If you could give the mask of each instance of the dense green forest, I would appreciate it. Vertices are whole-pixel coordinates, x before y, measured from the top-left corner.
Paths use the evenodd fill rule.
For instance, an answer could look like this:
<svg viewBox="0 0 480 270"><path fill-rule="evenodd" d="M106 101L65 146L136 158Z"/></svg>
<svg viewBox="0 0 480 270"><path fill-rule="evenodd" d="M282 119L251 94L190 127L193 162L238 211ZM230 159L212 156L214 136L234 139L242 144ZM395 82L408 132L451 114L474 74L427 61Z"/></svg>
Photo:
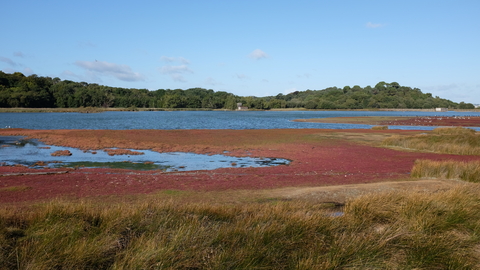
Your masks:
<svg viewBox="0 0 480 270"><path fill-rule="evenodd" d="M321 90L315 90L297 91L286 95L282 94L266 97L244 97L221 91L200 88L180 89L160 89L152 91L145 89L131 89L105 86L92 83L78 82L34 75L26 76L18 72L8 74L0 71L0 107L5 108L19 107L32 108L68 108L91 107L118 108L167 108L216 109L236 109L236 104L240 103L252 109L298 108L315 109L367 109L388 108L411 109L426 109L440 107L455 109L473 109L474 105L462 102L458 103L445 99L434 97L429 93L422 93L420 89L402 86L395 82L390 83L380 82L373 87L347 86L342 88L332 87Z"/></svg>

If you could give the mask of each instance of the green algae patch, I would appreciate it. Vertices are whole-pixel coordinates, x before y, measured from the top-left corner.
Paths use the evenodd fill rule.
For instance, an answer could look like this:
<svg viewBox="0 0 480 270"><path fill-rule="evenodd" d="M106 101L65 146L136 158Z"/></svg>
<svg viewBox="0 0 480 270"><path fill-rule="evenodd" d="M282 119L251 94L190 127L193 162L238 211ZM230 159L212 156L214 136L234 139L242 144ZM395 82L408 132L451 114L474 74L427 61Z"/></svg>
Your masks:
<svg viewBox="0 0 480 270"><path fill-rule="evenodd" d="M0 188L0 192L17 192L24 191L32 189L32 187L22 185L20 186L12 186L8 187Z"/></svg>
<svg viewBox="0 0 480 270"><path fill-rule="evenodd" d="M57 167L80 168L84 167L87 168L105 168L118 169L139 170L143 171L150 170L167 170L171 166L165 166L152 163L148 162L142 163L137 163L125 161L126 162L90 162L87 161L83 162L72 162L64 164Z"/></svg>

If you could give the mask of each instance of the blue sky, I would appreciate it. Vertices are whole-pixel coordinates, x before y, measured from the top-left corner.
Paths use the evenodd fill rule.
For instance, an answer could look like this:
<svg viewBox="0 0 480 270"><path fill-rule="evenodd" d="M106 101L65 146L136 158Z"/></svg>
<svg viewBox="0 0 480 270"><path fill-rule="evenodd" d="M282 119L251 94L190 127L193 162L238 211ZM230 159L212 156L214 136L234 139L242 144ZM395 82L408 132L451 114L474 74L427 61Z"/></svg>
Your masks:
<svg viewBox="0 0 480 270"><path fill-rule="evenodd" d="M17 1L3 1L1 16L0 69L8 73L19 72L119 87L155 89L185 89L197 87L229 92L243 96L265 96L307 90L320 90L328 87L361 86L373 86L380 81L395 82L459 102L480 103L480 0L462 0L344 1L340 0L318 1L247 0L217 1L210 0L144 1L89 1Z"/></svg>

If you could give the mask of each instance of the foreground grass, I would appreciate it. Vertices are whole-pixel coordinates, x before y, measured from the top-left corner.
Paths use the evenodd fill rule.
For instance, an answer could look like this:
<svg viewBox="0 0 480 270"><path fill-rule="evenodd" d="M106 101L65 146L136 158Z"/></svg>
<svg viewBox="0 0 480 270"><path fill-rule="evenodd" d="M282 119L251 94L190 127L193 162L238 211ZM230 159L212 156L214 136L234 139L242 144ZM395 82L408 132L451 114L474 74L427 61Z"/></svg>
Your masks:
<svg viewBox="0 0 480 270"><path fill-rule="evenodd" d="M175 191L170 191L170 199L163 196L146 196L141 199L125 201L111 200L107 204L92 200L72 201L58 200L31 206L4 206L0 208L0 269L225 269L473 269L479 266L478 248L480 231L480 188L474 183L467 187L430 194L409 192L368 195L356 199L346 204L343 216L330 215L335 210L327 205L304 200L286 201L274 199L236 203L195 202Z"/></svg>
<svg viewBox="0 0 480 270"><path fill-rule="evenodd" d="M461 127L457 127L453 128L436 128L430 133L411 136L405 136L395 135L382 141L384 146L392 146L423 151L429 151L448 154L471 155L480 155L480 133L476 133L475 130Z"/></svg>

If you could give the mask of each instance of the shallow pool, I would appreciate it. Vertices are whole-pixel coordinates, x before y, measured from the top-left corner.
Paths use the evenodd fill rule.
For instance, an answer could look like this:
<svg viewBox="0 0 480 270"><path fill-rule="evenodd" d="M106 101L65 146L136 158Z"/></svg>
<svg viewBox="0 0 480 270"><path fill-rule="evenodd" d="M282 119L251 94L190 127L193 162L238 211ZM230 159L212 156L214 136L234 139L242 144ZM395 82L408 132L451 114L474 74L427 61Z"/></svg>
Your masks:
<svg viewBox="0 0 480 270"><path fill-rule="evenodd" d="M29 166L36 168L51 167L62 167L117 168L140 170L186 171L203 170L212 170L221 168L238 167L264 167L290 164L288 159L267 158L239 157L234 157L217 154L213 155L209 155L179 152L163 153L147 150L131 150L142 154L136 155L109 155L107 151L102 150L92 151L85 151L75 148L46 145L39 141L35 140L26 140L22 137L16 136L0 136L0 165L6 166L10 166L18 164ZM69 156L52 156L53 152L67 150L72 154Z"/></svg>

